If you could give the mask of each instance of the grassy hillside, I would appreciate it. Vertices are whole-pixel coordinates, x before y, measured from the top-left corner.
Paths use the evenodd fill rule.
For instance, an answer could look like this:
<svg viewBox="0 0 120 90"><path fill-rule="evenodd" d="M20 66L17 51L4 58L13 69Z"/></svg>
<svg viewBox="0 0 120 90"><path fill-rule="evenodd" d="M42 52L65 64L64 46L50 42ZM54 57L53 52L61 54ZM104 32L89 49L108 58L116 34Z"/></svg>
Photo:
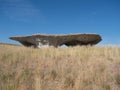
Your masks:
<svg viewBox="0 0 120 90"><path fill-rule="evenodd" d="M11 46L9 45L16 46L22 46L18 44L13 44L0 42L0 45L7 45Z"/></svg>
<svg viewBox="0 0 120 90"><path fill-rule="evenodd" d="M120 90L120 47L114 47L110 46L102 47L89 47L91 46L83 47L79 47L59 48L45 48L37 49L29 48L7 45L0 45L0 90Z"/></svg>

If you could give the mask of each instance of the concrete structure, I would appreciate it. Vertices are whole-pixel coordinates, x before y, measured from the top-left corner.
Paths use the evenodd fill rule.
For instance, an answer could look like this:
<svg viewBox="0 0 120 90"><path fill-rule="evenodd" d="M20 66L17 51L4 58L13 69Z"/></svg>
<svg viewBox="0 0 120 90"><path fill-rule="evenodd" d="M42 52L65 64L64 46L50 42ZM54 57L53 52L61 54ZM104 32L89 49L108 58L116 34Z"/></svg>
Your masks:
<svg viewBox="0 0 120 90"><path fill-rule="evenodd" d="M100 35L96 34L76 34L60 35L49 35L41 34L37 34L35 35L27 36L11 37L10 38L10 39L18 41L25 46L29 47L33 46L34 47L38 47L38 48L51 46L56 47L63 45L69 46L84 45L94 45L101 41L102 40Z"/></svg>

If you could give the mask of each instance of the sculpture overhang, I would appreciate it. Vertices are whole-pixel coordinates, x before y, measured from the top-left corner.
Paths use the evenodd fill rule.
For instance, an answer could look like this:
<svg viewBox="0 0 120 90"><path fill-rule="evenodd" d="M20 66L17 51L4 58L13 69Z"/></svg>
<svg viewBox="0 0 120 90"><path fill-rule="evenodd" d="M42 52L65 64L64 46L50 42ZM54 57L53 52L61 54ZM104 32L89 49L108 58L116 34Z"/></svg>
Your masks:
<svg viewBox="0 0 120 90"><path fill-rule="evenodd" d="M94 45L98 43L102 40L101 36L97 34L76 34L60 35L53 35L39 34L35 34L37 35L25 36L20 36L14 37L10 37L10 39L18 41L25 46L29 47L34 46L32 47L36 47L38 48L51 46L56 47L58 47L62 45L70 46L83 45Z"/></svg>

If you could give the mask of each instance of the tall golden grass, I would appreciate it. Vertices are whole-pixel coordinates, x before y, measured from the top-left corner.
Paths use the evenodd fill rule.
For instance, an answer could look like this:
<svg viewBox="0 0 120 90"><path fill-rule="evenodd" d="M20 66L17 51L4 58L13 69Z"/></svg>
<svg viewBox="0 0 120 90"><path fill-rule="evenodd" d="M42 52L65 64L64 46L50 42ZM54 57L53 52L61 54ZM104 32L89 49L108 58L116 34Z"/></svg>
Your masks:
<svg viewBox="0 0 120 90"><path fill-rule="evenodd" d="M27 48L20 46L0 45L0 90L120 90L120 47L110 46L96 46L92 47L88 46L63 48L43 48L39 49Z"/></svg>

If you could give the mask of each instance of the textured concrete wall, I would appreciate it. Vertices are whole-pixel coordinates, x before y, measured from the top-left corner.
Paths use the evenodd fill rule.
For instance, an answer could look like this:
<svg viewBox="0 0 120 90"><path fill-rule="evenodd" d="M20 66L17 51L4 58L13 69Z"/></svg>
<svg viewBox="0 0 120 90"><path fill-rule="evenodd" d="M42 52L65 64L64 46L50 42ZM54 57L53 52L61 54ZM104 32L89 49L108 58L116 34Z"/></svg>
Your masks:
<svg viewBox="0 0 120 90"><path fill-rule="evenodd" d="M56 47L66 44L64 45L69 46L84 45L92 45L96 44L102 40L100 35L96 34L76 34L60 35L49 35L37 34L39 35L24 36L14 37L10 37L10 39L18 41L25 46L29 46L27 47L31 46L41 48L39 47L44 47L51 46Z"/></svg>

